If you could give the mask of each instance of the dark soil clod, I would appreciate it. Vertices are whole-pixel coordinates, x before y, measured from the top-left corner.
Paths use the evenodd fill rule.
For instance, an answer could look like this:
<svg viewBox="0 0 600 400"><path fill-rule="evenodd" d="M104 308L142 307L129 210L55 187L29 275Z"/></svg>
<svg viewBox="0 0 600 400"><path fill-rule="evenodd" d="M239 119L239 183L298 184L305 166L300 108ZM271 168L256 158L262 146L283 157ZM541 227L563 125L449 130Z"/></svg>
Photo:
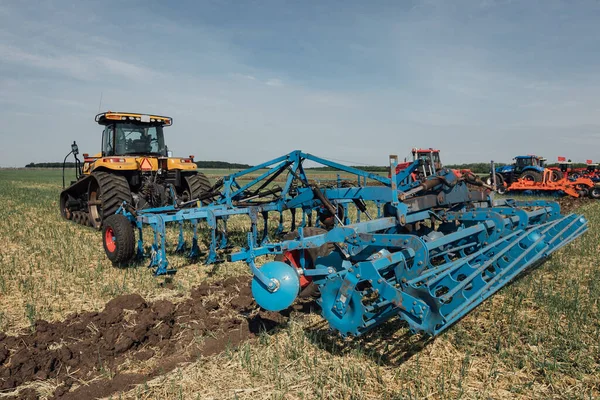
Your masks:
<svg viewBox="0 0 600 400"><path fill-rule="evenodd" d="M247 278L231 278L211 285L203 284L192 290L191 298L177 304L162 299L148 304L141 296L134 294L119 296L109 301L102 312L90 312L71 315L61 322L36 321L34 333L11 337L0 332L0 390L6 392L13 391L18 398L37 398L35 392L29 389L16 391L23 384L37 380L54 379L60 384L54 394L54 398L90 398L103 397L119 391L123 391L174 368L180 363L219 353L229 347L236 346L253 337L262 330L271 330L287 320L287 316L278 313L254 312L257 308L253 300ZM118 366L128 359L144 362L156 356L161 357L160 368L148 374L115 373L112 379L98 377L109 371L117 372ZM88 381L96 378L92 383L72 389L73 378ZM220 296L224 302L214 300ZM210 302L205 298L210 295ZM205 337L199 342L198 337Z"/></svg>

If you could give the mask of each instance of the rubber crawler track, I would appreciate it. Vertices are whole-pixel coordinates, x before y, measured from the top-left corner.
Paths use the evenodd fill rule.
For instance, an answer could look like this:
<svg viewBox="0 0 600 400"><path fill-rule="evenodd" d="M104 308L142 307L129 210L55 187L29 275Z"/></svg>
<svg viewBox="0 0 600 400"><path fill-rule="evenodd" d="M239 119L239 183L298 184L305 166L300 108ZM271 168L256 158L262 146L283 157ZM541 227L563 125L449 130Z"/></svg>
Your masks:
<svg viewBox="0 0 600 400"><path fill-rule="evenodd" d="M126 200L130 205L132 202L132 198L130 189L126 178L122 176L106 172L99 171L101 172L94 172L92 175L96 180L99 190L99 198L102 202L100 215L101 221L92 221L90 217L91 225L99 229L100 229L102 221L115 213L121 204Z"/></svg>
<svg viewBox="0 0 600 400"><path fill-rule="evenodd" d="M203 173L199 172L196 174L185 177L186 182L187 182L190 189L191 199L195 199L200 197L203 194L210 191L212 187L208 178ZM203 205L207 205L211 203L211 199L203 199L202 201Z"/></svg>

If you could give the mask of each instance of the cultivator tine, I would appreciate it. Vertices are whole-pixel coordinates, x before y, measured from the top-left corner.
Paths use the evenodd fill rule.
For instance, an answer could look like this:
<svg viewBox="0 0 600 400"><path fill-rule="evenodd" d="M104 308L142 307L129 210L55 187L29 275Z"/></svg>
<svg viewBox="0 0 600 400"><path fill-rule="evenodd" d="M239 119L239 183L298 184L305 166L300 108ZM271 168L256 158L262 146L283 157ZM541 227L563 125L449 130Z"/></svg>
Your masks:
<svg viewBox="0 0 600 400"><path fill-rule="evenodd" d="M210 239L208 256L205 262L207 264L217 263L218 259L216 250L217 246L217 237L216 232L217 228L217 224L215 216L211 212L211 214L207 220L208 225L210 230Z"/></svg>
<svg viewBox="0 0 600 400"><path fill-rule="evenodd" d="M291 217L291 230L292 232L296 230L296 208L292 208L290 209Z"/></svg>
<svg viewBox="0 0 600 400"><path fill-rule="evenodd" d="M190 251L187 257L193 260L194 260L201 256L203 254L200 249L198 243L198 220L194 219L193 218L190 222L192 226L193 232L192 245Z"/></svg>
<svg viewBox="0 0 600 400"><path fill-rule="evenodd" d="M284 228L284 223L283 225L284 220L283 217L283 212L281 211L279 211L279 221L278 226L275 232L275 237L279 237L283 234Z"/></svg>
<svg viewBox="0 0 600 400"><path fill-rule="evenodd" d="M263 220L263 229L262 238L260 242L261 245L264 245L269 242L268 233L268 212L261 212L261 213Z"/></svg>
<svg viewBox="0 0 600 400"><path fill-rule="evenodd" d="M218 244L219 242L218 248L222 250L227 248L229 247L228 243L227 228L227 217L222 217L221 220L222 229L219 231L218 240Z"/></svg>
<svg viewBox="0 0 600 400"><path fill-rule="evenodd" d="M184 225L183 221L179 221L179 228L178 243L175 252L177 253L181 253L185 252L187 246L184 238L184 234L183 225Z"/></svg>
<svg viewBox="0 0 600 400"><path fill-rule="evenodd" d="M137 221L136 225L138 233L137 247L136 256L137 259L140 260L144 258L143 229L143 225Z"/></svg>

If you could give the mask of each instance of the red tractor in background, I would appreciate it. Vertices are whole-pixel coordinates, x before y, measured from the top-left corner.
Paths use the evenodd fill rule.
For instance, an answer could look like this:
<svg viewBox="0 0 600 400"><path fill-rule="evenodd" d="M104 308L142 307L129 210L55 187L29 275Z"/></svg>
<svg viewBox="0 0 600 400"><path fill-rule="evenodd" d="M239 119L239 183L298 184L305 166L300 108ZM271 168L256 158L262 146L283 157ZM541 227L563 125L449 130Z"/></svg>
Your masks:
<svg viewBox="0 0 600 400"><path fill-rule="evenodd" d="M396 174L405 169L415 161L420 160L421 164L416 171L412 173L413 180L423 180L428 177L433 175L443 168L440 156L440 150L431 148L426 149L418 148L413 148L411 151L413 159L410 161L404 161L396 166ZM494 190L490 185L486 184L476 175L470 169L451 169L457 177L462 178L468 183L475 186L482 187L490 190Z"/></svg>
<svg viewBox="0 0 600 400"><path fill-rule="evenodd" d="M411 164L418 159L422 161L422 165L418 168L418 172L413 173L413 178L418 180L418 176L427 177L433 175L438 170L442 169L442 164L440 158L440 151L432 148L426 149L413 148L411 152L414 160L399 163L396 168L396 174L407 168Z"/></svg>

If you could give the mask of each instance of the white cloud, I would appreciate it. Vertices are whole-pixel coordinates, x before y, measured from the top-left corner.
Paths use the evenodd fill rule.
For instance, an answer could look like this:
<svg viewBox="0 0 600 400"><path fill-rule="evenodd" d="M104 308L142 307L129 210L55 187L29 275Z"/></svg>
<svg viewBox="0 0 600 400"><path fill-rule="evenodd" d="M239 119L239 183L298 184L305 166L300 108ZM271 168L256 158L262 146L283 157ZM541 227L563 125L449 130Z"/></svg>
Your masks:
<svg viewBox="0 0 600 400"><path fill-rule="evenodd" d="M285 85L283 83L280 79L274 78L270 79L268 79L265 83L266 85L276 87L281 87Z"/></svg>
<svg viewBox="0 0 600 400"><path fill-rule="evenodd" d="M97 57L96 59L107 72L127 78L132 80L136 80L140 81L154 78L158 78L158 73L150 69L127 62L107 57Z"/></svg>

